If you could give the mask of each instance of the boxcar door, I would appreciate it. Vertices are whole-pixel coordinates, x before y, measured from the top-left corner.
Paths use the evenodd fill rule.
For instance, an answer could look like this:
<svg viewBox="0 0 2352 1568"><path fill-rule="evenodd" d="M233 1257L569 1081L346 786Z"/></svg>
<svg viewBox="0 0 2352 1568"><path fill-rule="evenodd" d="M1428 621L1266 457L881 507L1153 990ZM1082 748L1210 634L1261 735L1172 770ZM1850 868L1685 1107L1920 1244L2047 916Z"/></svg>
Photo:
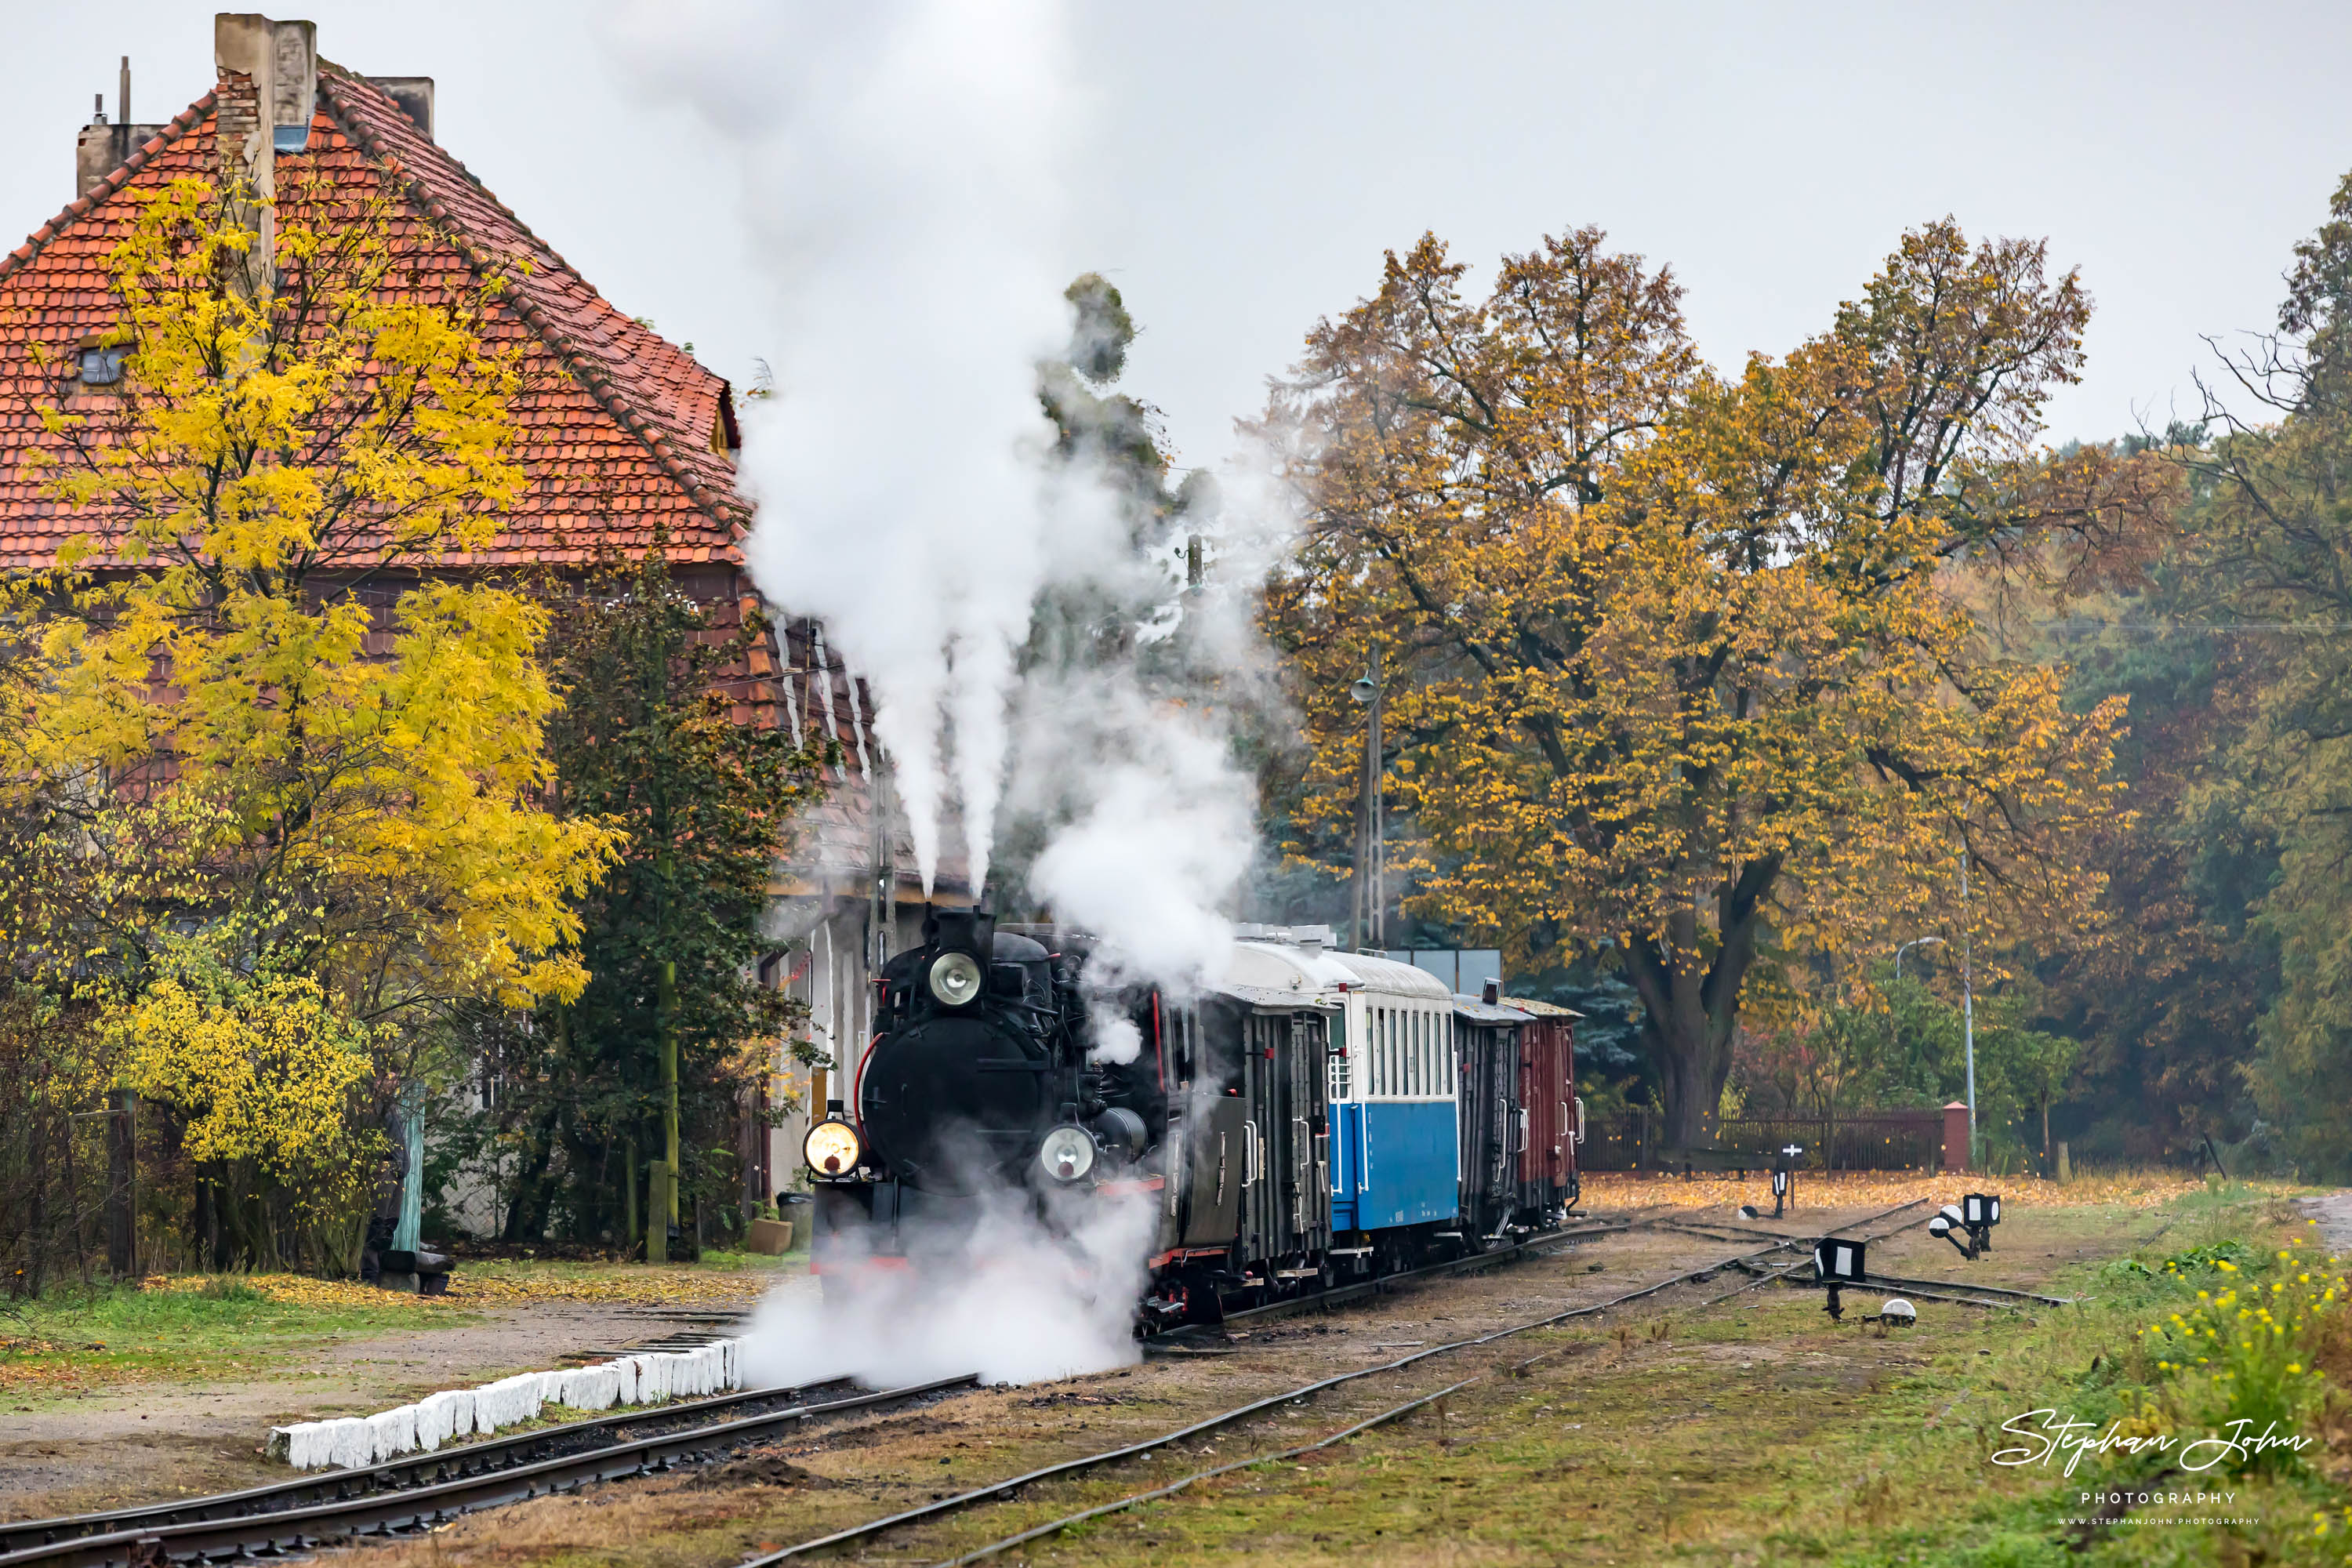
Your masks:
<svg viewBox="0 0 2352 1568"><path fill-rule="evenodd" d="M1284 1045L1287 1179L1286 1199L1290 1248L1317 1252L1328 1244L1329 1226L1329 1193L1328 1171L1328 1083L1325 1021L1313 1014L1300 1013L1290 1016Z"/></svg>
<svg viewBox="0 0 2352 1568"><path fill-rule="evenodd" d="M1229 1246L1238 1234L1245 1165L1244 1137L1246 1112L1240 1092L1243 1065L1239 1042L1232 1037L1233 1016L1229 1009L1213 1008L1190 1012L1187 1032L1188 1076L1181 1089L1186 1108L1185 1194L1182 1216L1182 1245L1189 1248Z"/></svg>
<svg viewBox="0 0 2352 1568"><path fill-rule="evenodd" d="M1572 1141L1572 1048L1570 1034L1562 1021L1547 1018L1531 1022L1519 1030L1520 1096L1526 1109L1528 1131L1517 1172L1524 1203L1549 1208L1563 1200L1574 1165Z"/></svg>
<svg viewBox="0 0 2352 1568"><path fill-rule="evenodd" d="M1244 1115L1242 1228L1245 1258L1262 1259L1282 1249L1286 1241L1280 1213L1281 1177L1269 1169L1269 1155L1278 1152L1282 1107L1280 1063L1275 1045L1278 1025L1286 1020L1252 1012L1242 1015L1241 1026Z"/></svg>

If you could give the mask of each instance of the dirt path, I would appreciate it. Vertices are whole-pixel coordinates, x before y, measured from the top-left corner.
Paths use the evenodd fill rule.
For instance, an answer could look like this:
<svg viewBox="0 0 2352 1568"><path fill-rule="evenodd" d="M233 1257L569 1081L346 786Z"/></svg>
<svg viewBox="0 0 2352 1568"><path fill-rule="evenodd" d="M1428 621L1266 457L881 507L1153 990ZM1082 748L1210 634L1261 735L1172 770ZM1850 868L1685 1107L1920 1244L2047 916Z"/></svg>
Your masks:
<svg viewBox="0 0 2352 1568"><path fill-rule="evenodd" d="M676 1326L657 1310L635 1306L552 1302L490 1310L475 1323L397 1333L339 1337L304 1346L240 1379L211 1378L199 1384L142 1384L99 1390L35 1406L0 1405L0 1515L19 1519L97 1510L154 1498L233 1489L285 1478L286 1468L264 1463L259 1449L269 1426L289 1421L374 1412L446 1388L490 1381L519 1371L553 1367L569 1352L617 1348L664 1336Z"/></svg>
<svg viewBox="0 0 2352 1568"><path fill-rule="evenodd" d="M2294 1199L2294 1205L2308 1217L2317 1221L2316 1228L2323 1242L2331 1251L2340 1254L2352 1253L2352 1191L2340 1191L2320 1196Z"/></svg>

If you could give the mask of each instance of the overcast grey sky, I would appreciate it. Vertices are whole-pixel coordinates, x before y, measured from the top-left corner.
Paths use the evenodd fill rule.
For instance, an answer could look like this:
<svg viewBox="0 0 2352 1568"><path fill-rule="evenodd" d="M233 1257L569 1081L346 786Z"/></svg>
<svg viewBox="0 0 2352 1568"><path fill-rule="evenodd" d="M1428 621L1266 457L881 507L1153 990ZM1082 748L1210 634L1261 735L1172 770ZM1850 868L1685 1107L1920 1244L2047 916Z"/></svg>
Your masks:
<svg viewBox="0 0 2352 1568"><path fill-rule="evenodd" d="M1078 52L1091 94L1092 136L1075 166L1070 267L1109 273L1145 327L1126 388L1161 405L1183 462L1214 461L1318 316L1344 309L1376 284L1381 254L1433 228L1475 265L1587 222L1678 272L1699 343L1717 362L1791 347L1859 289L1906 226L1950 212L1971 232L2047 236L2060 265L2079 265L2097 302L2087 376L2054 410L2053 437L2113 435L2186 397L2203 334L2269 325L2292 244L2315 226L2352 157L2352 5L2032 5L1941 6L1268 4L1080 4ZM778 329L742 223L735 167L693 113L647 100L584 3L332 3L273 10L318 21L321 53L361 72L437 78L439 139L611 299L742 382ZM178 0L1 0L12 84L0 107L0 247L11 246L69 199L74 134L101 89L111 113L118 55L133 56L135 119L168 119L210 84L211 5Z"/></svg>

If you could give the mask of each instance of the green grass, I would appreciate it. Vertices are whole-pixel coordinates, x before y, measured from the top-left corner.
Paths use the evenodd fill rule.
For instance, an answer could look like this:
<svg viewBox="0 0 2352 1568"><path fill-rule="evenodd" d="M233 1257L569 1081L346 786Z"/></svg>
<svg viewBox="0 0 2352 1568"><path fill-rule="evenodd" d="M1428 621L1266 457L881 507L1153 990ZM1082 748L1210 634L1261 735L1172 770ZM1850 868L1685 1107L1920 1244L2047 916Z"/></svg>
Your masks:
<svg viewBox="0 0 2352 1568"><path fill-rule="evenodd" d="M387 1297L383 1306L275 1301L232 1275L218 1277L201 1290L63 1287L46 1291L39 1299L0 1302L0 1400L26 1401L111 1383L287 1374L301 1369L287 1363L285 1353L340 1335L454 1326L479 1321L478 1315L451 1309L420 1310L418 1303Z"/></svg>
<svg viewBox="0 0 2352 1568"><path fill-rule="evenodd" d="M2116 1209L2015 1211L1998 1258L2105 1229L2164 1234L2132 1253L2137 1269L2112 1259L2059 1271L2053 1293L2090 1296L2081 1306L1997 1313L1925 1302L1917 1329L1894 1331L1826 1321L1818 1294L1767 1290L1727 1305L1513 1340L1509 1361L1561 1349L1521 1377L1497 1373L1430 1410L1294 1466L1251 1469L1031 1549L1030 1562L1099 1563L1267 1562L1806 1563L1832 1568L2035 1568L2047 1564L2343 1563L2352 1522L2337 1457L2323 1447L2276 1473L2162 1476L2165 1460L2123 1455L2085 1459L2069 1481L2062 1468L1990 1465L1991 1453L2020 1442L2002 1424L2044 1406L2095 1425L2152 1420L2187 1431L2229 1413L2197 1402L2141 1348L2139 1331L2224 1279L2268 1287L2291 1217L2265 1191L2198 1192L2158 1214ZM2256 1526L2134 1524L2075 1534L2063 1521L2090 1512L2080 1494L2147 1486L2239 1494L2225 1511ZM1039 1500L1022 1519L993 1518L995 1535L1139 1487L1132 1476ZM961 1528L923 1546L943 1557L988 1537ZM1948 1268L1909 1264L1897 1271L1959 1278L1971 1267L1953 1258ZM2232 1246L2246 1260L2233 1277L2213 1266ZM1347 1424L1333 1408L1316 1417L1325 1431ZM2200 1510L2151 1507L2141 1519ZM1284 1446L1254 1432L1249 1448Z"/></svg>

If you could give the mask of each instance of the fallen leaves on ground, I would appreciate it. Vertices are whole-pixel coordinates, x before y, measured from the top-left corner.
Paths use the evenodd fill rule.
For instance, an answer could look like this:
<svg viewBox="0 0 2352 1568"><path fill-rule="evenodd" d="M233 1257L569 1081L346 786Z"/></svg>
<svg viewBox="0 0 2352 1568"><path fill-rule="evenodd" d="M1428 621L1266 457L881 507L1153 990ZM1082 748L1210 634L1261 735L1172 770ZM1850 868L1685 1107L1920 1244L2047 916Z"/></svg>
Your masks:
<svg viewBox="0 0 2352 1568"><path fill-rule="evenodd" d="M2000 1177L1983 1173L1800 1173L1796 1176L1797 1200L1803 1207L1823 1209L1885 1208L1919 1199L1935 1205L1955 1203L1969 1192L1998 1193L2009 1207L2047 1207L2107 1205L2149 1209L2202 1186L2201 1181L2171 1172L2128 1172L2079 1174L2064 1184L2028 1176ZM1759 1166L1744 1182L1732 1175L1696 1174L1692 1177L1648 1173L1588 1173L1581 1175L1582 1208L1593 1212L1662 1207L1697 1209L1753 1204L1770 1211L1772 1197L1769 1173Z"/></svg>
<svg viewBox="0 0 2352 1568"><path fill-rule="evenodd" d="M488 1261L460 1264L451 1271L448 1294L435 1297L389 1290L360 1281L271 1273L236 1277L239 1282L270 1301L321 1309L370 1308L392 1310L414 1309L426 1313L552 1301L655 1305L677 1303L738 1305L754 1302L778 1277L779 1270L519 1264ZM156 1274L142 1282L146 1290L201 1291L219 1276Z"/></svg>
<svg viewBox="0 0 2352 1568"><path fill-rule="evenodd" d="M781 1275L774 1269L669 1268L624 1265L595 1268L544 1268L498 1263L462 1265L451 1275L452 1300L501 1305L551 1301L627 1304L690 1304L746 1305L757 1300Z"/></svg>
<svg viewBox="0 0 2352 1568"><path fill-rule="evenodd" d="M142 1290L199 1294L223 1279L229 1279L272 1302L320 1309L369 1308L396 1310L412 1307L429 1310L452 1309L461 1304L447 1297L423 1297L411 1292L395 1292L354 1279L330 1279L288 1273L264 1273L240 1276L190 1275L150 1275L142 1281Z"/></svg>

